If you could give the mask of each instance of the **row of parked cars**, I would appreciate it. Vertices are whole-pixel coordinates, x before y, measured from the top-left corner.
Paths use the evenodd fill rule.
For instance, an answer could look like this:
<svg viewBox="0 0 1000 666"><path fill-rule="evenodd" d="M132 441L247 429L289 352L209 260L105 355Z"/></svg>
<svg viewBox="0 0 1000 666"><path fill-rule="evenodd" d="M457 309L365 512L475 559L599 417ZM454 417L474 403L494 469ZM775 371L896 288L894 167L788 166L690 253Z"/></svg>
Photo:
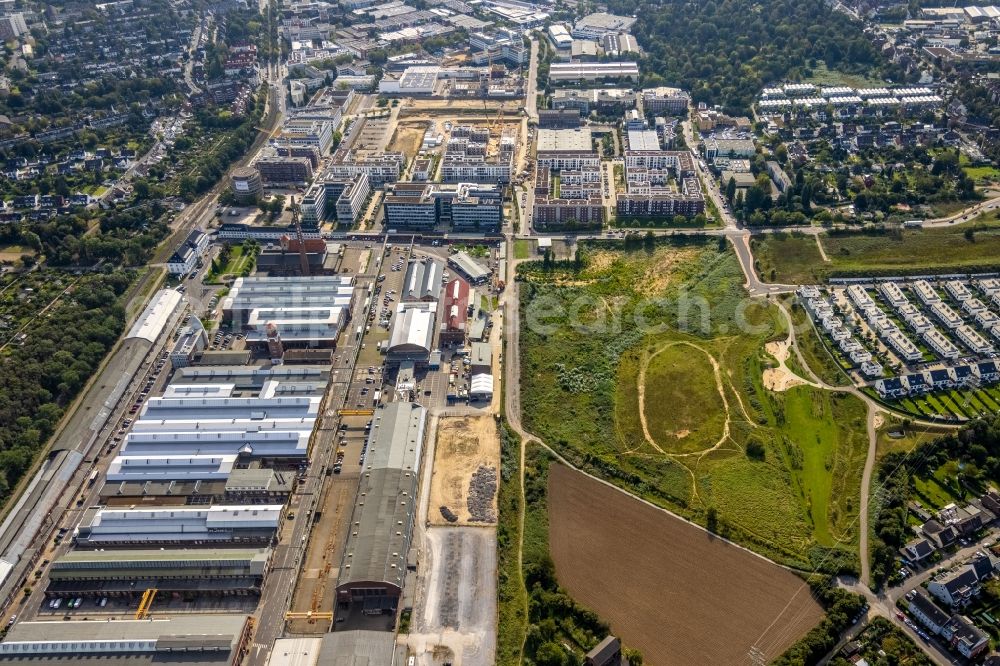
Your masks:
<svg viewBox="0 0 1000 666"><path fill-rule="evenodd" d="M83 597L78 597L73 599L68 600L66 604L66 609L72 609L79 608L83 603ZM55 598L49 601L49 608L53 610L58 610L63 605L64 599L62 598ZM106 607L108 600L107 596L99 599L95 600L95 605L99 607Z"/></svg>

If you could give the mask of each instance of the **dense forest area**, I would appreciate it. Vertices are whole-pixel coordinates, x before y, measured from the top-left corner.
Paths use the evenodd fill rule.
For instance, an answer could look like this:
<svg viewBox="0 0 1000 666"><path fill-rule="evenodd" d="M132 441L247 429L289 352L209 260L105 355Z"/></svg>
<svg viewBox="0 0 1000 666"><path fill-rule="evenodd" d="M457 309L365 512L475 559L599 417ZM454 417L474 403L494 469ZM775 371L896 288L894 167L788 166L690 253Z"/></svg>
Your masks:
<svg viewBox="0 0 1000 666"><path fill-rule="evenodd" d="M902 72L883 59L863 33L859 24L819 0L774 0L764 3L753 0L707 0L703 2L680 0L645 1L637 4L632 0L610 0L609 12L639 17L633 31L646 53L641 64L644 85L672 85L690 90L694 101L723 106L728 112L745 113L764 85L786 79L808 78L811 69L823 64L829 69L853 74L876 75L893 80L902 80Z"/></svg>
<svg viewBox="0 0 1000 666"><path fill-rule="evenodd" d="M86 276L49 312L27 328L24 344L11 344L0 356L0 384L5 388L0 394L0 501L6 501L11 489L30 467L35 457L52 434L65 410L100 364L123 330L126 317L120 300L134 277L130 272L117 271L112 273Z"/></svg>

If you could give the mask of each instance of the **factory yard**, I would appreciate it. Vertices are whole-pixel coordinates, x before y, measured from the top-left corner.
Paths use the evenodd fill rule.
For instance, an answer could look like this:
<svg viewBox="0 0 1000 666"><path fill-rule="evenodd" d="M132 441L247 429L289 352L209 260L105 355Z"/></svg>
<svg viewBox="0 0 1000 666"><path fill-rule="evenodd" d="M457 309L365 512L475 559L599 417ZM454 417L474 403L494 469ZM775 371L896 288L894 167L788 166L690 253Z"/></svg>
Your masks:
<svg viewBox="0 0 1000 666"><path fill-rule="evenodd" d="M496 523L496 493L499 462L499 442L495 419L490 415L459 417L443 417L439 420L427 520L433 525L482 525Z"/></svg>
<svg viewBox="0 0 1000 666"><path fill-rule="evenodd" d="M820 621L824 612L812 598L808 586L795 575L755 555L608 486L560 465L550 466L548 499L551 552L560 584L578 601L605 618L626 644L639 648L650 666L745 663L751 648L757 645L769 660L780 654Z"/></svg>
<svg viewBox="0 0 1000 666"><path fill-rule="evenodd" d="M419 666L441 666L447 662L458 666L493 666L496 640L496 533L491 529L432 527L426 530L422 568L426 573L420 590L407 643Z"/></svg>

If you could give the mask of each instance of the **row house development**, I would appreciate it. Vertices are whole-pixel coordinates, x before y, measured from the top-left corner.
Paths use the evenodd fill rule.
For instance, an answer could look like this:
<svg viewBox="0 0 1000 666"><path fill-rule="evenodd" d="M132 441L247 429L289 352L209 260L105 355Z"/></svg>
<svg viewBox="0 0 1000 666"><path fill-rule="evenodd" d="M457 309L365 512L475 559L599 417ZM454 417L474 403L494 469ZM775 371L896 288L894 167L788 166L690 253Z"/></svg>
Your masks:
<svg viewBox="0 0 1000 666"><path fill-rule="evenodd" d="M967 314L974 317L981 312L987 311L987 307L982 301L977 298L971 296L961 301L961 309Z"/></svg>
<svg viewBox="0 0 1000 666"><path fill-rule="evenodd" d="M1000 278L983 278L974 280L973 284L988 297L992 297L1000 293Z"/></svg>
<svg viewBox="0 0 1000 666"><path fill-rule="evenodd" d="M945 303L940 301L930 303L929 308L932 312L948 329L954 329L962 325L963 321L961 317L950 306Z"/></svg>
<svg viewBox="0 0 1000 666"><path fill-rule="evenodd" d="M875 307L875 302L863 287L859 285L852 285L847 288L848 296L858 309L864 311L866 308Z"/></svg>
<svg viewBox="0 0 1000 666"><path fill-rule="evenodd" d="M940 636L949 647L968 659L974 659L989 649L989 636L977 627L968 617L958 614L950 615L937 606L922 590L917 589L909 604L908 610L932 635Z"/></svg>
<svg viewBox="0 0 1000 666"><path fill-rule="evenodd" d="M927 280L916 280L911 286L920 301L925 305L929 306L933 303L938 302L941 300L939 295Z"/></svg>
<svg viewBox="0 0 1000 666"><path fill-rule="evenodd" d="M921 360L923 356L920 350L912 340L896 327L884 336L885 343L901 358L907 362L915 362Z"/></svg>
<svg viewBox="0 0 1000 666"><path fill-rule="evenodd" d="M970 325L963 324L954 330L956 337L967 347L973 352L980 355L986 355L994 352L995 347L974 329Z"/></svg>
<svg viewBox="0 0 1000 666"><path fill-rule="evenodd" d="M898 309L904 305L908 304L908 300L897 283L893 282L883 282L878 285L878 291L892 307Z"/></svg>
<svg viewBox="0 0 1000 666"><path fill-rule="evenodd" d="M997 383L1000 379L1000 369L994 360L970 364L879 380L873 386L882 399L896 399L909 395L919 395L933 388L942 389L973 385Z"/></svg>
<svg viewBox="0 0 1000 666"><path fill-rule="evenodd" d="M950 360L956 359L961 354L956 345L936 328L932 328L922 333L922 338L927 345L940 357Z"/></svg>
<svg viewBox="0 0 1000 666"><path fill-rule="evenodd" d="M914 305L908 303L897 310L900 316L907 325L915 332L919 335L921 335L934 326L927 317Z"/></svg>
<svg viewBox="0 0 1000 666"><path fill-rule="evenodd" d="M944 283L945 290L957 301L964 301L972 297L972 294L968 287L964 282L957 280L949 280Z"/></svg>

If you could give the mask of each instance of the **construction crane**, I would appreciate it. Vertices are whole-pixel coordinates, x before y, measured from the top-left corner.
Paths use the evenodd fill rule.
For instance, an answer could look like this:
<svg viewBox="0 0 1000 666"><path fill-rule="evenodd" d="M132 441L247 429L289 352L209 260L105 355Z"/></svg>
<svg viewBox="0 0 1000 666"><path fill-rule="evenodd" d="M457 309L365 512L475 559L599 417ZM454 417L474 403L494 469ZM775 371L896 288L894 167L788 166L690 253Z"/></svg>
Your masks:
<svg viewBox="0 0 1000 666"><path fill-rule="evenodd" d="M147 616L158 590L155 588L149 588L144 593L142 597L137 611L135 617L136 620L142 620Z"/></svg>
<svg viewBox="0 0 1000 666"><path fill-rule="evenodd" d="M286 620L291 620L304 619L312 622L319 619L328 620L333 620L333 612L318 612L308 611L306 612L286 612L285 617Z"/></svg>
<svg viewBox="0 0 1000 666"><path fill-rule="evenodd" d="M489 126L490 133L493 133L498 126L502 125L503 115L503 102L502 100L496 116Z"/></svg>
<svg viewBox="0 0 1000 666"><path fill-rule="evenodd" d="M291 199L291 205L293 216L293 222L296 234L296 239L299 245L298 251L299 251L300 270L301 276L309 276L310 272L308 259L303 231L302 230L298 207L293 196Z"/></svg>
<svg viewBox="0 0 1000 666"><path fill-rule="evenodd" d="M374 414L374 409L341 409L337 411L339 416L370 416Z"/></svg>

